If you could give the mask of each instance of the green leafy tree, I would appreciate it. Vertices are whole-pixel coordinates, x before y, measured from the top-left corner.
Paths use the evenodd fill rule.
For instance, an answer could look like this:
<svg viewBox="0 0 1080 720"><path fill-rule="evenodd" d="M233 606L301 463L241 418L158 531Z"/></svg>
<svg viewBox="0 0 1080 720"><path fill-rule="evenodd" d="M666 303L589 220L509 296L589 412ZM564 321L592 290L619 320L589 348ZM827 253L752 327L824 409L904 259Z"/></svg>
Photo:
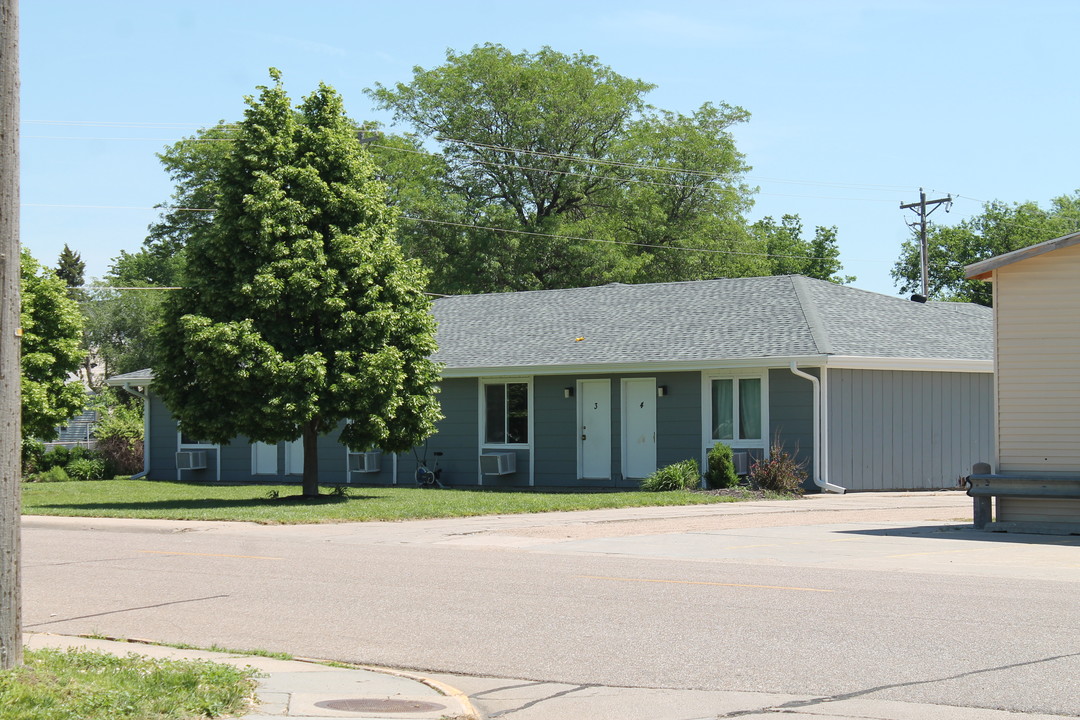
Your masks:
<svg viewBox="0 0 1080 720"><path fill-rule="evenodd" d="M797 274L841 284L851 283L856 279L852 276L840 275L842 265L839 260L839 250L836 239L837 227L817 226L813 240L807 240L802 237L803 228L801 219L798 215L786 214L777 222L771 217L766 217L754 223L752 230L768 255L766 272L761 274L782 275Z"/></svg>
<svg viewBox="0 0 1080 720"><path fill-rule="evenodd" d="M104 286L88 292L83 308L85 326L84 337L98 370L93 377L105 377L130 372L151 366L154 355L153 327L158 322L165 291L112 289Z"/></svg>
<svg viewBox="0 0 1080 720"><path fill-rule="evenodd" d="M225 161L232 153L238 126L221 121L217 125L207 128L164 149L158 156L175 185L170 201L162 206L162 216L151 227L139 253L122 253L114 267L114 274L140 285L183 286L184 250L190 237L206 230L213 221L213 210L219 190L218 180Z"/></svg>
<svg viewBox="0 0 1080 720"><path fill-rule="evenodd" d="M447 294L596 285L611 282L649 282L760 275L776 272L762 237L743 219L755 192L742 179L748 168L731 132L750 115L736 106L706 103L689 115L655 109L644 102L653 85L621 76L588 54L567 55L545 48L535 53L512 53L499 45L484 45L464 54L448 53L446 64L427 71L416 67L413 81L389 88L377 85L370 95L414 131L400 135L384 132L374 123L356 124L388 189L387 202L402 211L396 237L407 256L421 259L432 272L431 290ZM238 126L222 122L168 147L159 156L177 187L139 252L120 256L118 262L150 284L182 285L184 249L191 235L210 223L223 161L228 155ZM818 265L801 263L809 273L842 281L834 234L821 228L822 253L811 255L806 247L799 256L825 258Z"/></svg>
<svg viewBox="0 0 1080 720"><path fill-rule="evenodd" d="M992 288L988 282L965 279L964 266L1080 230L1080 189L1071 195L1065 195L1052 199L1047 210L1032 202L1008 204L1000 201L986 203L981 214L961 221L955 226L930 225L927 235L929 294L932 299L971 302L987 306L992 305ZM920 242L916 233L902 245L900 256L890 273L902 293L921 292Z"/></svg>
<svg viewBox="0 0 1080 720"><path fill-rule="evenodd" d="M318 496L317 438L341 428L340 441L355 450L377 447L393 452L406 450L430 435L439 416L435 387L439 373L429 357L435 350L434 324L425 290L425 274L417 261L405 260L394 238L396 213L368 155L360 145L336 92L323 84L294 110L275 70L270 71L275 83L251 99L218 175L216 209L211 222L191 232L186 248L186 287L167 296L154 369L155 387L189 434L223 444L240 435L265 443L303 438L304 454L303 494Z"/></svg>
<svg viewBox="0 0 1080 720"><path fill-rule="evenodd" d="M51 440L57 436L56 428L82 411L86 403L86 392L82 383L69 381L71 375L79 371L84 354L81 344L82 319L77 302L68 297L66 283L36 261L24 248L21 253L21 324L22 328L21 357L22 428L24 437Z"/></svg>
<svg viewBox="0 0 1080 720"><path fill-rule="evenodd" d="M135 253L122 252L113 262L105 276L95 288L82 292L81 303L84 320L84 342L90 353L86 361L85 374L88 383L94 388L101 378L149 367L153 359L153 327L159 322L161 305L167 290L131 289L136 288L175 287L182 269L183 251L171 256L145 248Z"/></svg>
<svg viewBox="0 0 1080 720"><path fill-rule="evenodd" d="M733 106L705 104L690 117L647 107L643 98L655 86L619 75L589 54L566 55L545 47L535 53L513 53L500 45L486 44L462 55L448 50L446 64L429 70L416 67L412 81L368 91L383 109L393 110L396 120L411 125L419 137L441 144L445 187L458 199L452 208L463 227L430 239L419 257L435 259L435 287L442 291L495 291L568 287L615 281L634 282L754 274L762 268L740 214L750 206L751 190L741 180L748 167L735 147L731 127L748 119L746 111ZM676 247L705 249L704 253L667 249Z"/></svg>

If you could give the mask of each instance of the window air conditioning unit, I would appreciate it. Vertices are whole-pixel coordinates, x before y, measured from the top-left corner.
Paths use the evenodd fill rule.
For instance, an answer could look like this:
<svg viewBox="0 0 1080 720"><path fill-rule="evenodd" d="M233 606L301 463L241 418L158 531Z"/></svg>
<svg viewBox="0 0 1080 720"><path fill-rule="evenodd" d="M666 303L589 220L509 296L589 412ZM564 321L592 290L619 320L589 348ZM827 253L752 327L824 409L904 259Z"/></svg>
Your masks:
<svg viewBox="0 0 1080 720"><path fill-rule="evenodd" d="M516 473L516 453L511 451L509 452L487 452L480 455L481 470L484 475L506 475Z"/></svg>
<svg viewBox="0 0 1080 720"><path fill-rule="evenodd" d="M746 476L749 472L749 452L734 452L732 455L733 463L736 474L740 476Z"/></svg>
<svg viewBox="0 0 1080 720"><path fill-rule="evenodd" d="M349 471L355 473L376 473L380 471L381 451L369 451L367 452L349 452Z"/></svg>
<svg viewBox="0 0 1080 720"><path fill-rule="evenodd" d="M206 469L206 455L205 451L180 451L176 453L176 460L177 468L181 470L187 470Z"/></svg>

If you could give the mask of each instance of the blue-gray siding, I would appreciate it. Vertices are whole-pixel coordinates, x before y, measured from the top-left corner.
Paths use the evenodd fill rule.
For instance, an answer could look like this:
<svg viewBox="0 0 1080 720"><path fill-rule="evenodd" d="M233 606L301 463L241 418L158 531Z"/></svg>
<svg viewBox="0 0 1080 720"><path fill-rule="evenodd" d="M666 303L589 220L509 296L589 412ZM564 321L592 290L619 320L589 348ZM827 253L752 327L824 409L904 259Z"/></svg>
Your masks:
<svg viewBox="0 0 1080 720"><path fill-rule="evenodd" d="M774 369L769 372L769 436L767 440L770 446L777 437L786 451L795 455L798 460L803 463L807 476L806 489L813 489L813 454L815 450L813 419L813 386L810 381L795 375L788 369ZM808 368L802 370L816 377L820 375L818 368Z"/></svg>
<svg viewBox="0 0 1080 720"><path fill-rule="evenodd" d="M532 379L532 435L529 446L512 449L517 454L517 472L502 476L480 476L480 379L445 379L441 384L440 400L444 417L426 445L396 456L383 454L378 473L347 473L347 451L339 442L340 429L319 438L320 483L414 486L417 459L442 468L442 483L457 487L530 487L530 471L536 488L632 488L637 482L625 479L622 466L622 380L650 376L667 391L656 403L657 467L689 458L703 460L702 373L688 372L539 376ZM852 490L873 490L951 487L977 461L993 456L992 390L990 374L846 370L830 370L827 378L829 449L827 479ZM769 440L777 439L813 471L813 384L784 368L768 371ZM610 380L611 428L611 479L579 480L577 399L565 397L565 389L584 379ZM278 445L278 474L252 476L251 444L241 437L229 444L206 450L208 469L182 472L181 480L236 482L299 482L299 476L287 474L284 442ZM151 392L148 452L151 479L176 480L177 424L163 404ZM817 368L806 369L817 377Z"/></svg>
<svg viewBox="0 0 1080 720"><path fill-rule="evenodd" d="M992 375L987 373L879 371L836 369L828 373L828 408L829 414L828 481L853 490L886 490L943 488L956 486L959 478L970 473L972 464L993 456Z"/></svg>
<svg viewBox="0 0 1080 720"><path fill-rule="evenodd" d="M176 472L175 453L177 449L177 423L162 401L151 392L149 396L149 421L150 433L144 444L144 451L149 455L149 478L157 480L176 480Z"/></svg>

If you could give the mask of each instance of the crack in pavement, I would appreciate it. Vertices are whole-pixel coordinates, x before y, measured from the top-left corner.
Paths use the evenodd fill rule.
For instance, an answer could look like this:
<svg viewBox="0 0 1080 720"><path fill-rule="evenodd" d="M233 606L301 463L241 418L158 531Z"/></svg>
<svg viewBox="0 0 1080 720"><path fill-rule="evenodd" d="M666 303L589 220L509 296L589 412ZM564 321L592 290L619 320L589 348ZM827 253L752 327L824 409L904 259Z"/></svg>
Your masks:
<svg viewBox="0 0 1080 720"><path fill-rule="evenodd" d="M530 708L545 702L574 693L579 691L602 686L595 684L583 684L553 693L547 696L526 702L520 706L496 712L488 715L489 718L496 718L507 717L512 713L516 713ZM492 689L472 696L470 697L476 697L501 690L505 690L529 687L534 687L538 685L549 684L545 682L539 683L529 683Z"/></svg>
<svg viewBox="0 0 1080 720"><path fill-rule="evenodd" d="M839 702L869 695L881 691L899 688L931 684L975 676L982 674L1041 664L1068 658L1080 657L1080 653L1071 653L1051 657L965 672L955 675L932 679L889 684L841 694L812 698L808 700L796 700L778 705L734 712L716 716L718 720L725 718L734 718L766 712L783 713L833 702Z"/></svg>
<svg viewBox="0 0 1080 720"><path fill-rule="evenodd" d="M56 562L27 563L23 565L24 569L40 568L45 567L54 567L89 564L138 559L137 557L131 556L122 556L122 557L91 559L74 561Z"/></svg>
<svg viewBox="0 0 1080 720"><path fill-rule="evenodd" d="M218 595L187 599L142 606L132 607L79 616L23 625L27 628L39 627L45 625L60 623L70 621L85 619L133 611L157 608L175 605L231 597L227 594Z"/></svg>

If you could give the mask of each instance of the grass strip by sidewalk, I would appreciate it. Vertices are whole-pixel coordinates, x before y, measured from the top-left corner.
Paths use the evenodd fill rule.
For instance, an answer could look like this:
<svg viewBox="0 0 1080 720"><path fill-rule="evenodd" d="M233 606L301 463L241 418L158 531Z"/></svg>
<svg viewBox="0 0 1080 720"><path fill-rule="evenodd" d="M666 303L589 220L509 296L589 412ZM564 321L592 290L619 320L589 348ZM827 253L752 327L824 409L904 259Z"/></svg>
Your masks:
<svg viewBox="0 0 1080 720"><path fill-rule="evenodd" d="M6 720L85 720L89 718L104 718L126 720L191 720L239 714L248 707L254 688L254 671L207 661L149 659L132 653L125 657L83 650L26 649L23 666L0 672L0 715Z"/></svg>
<svg viewBox="0 0 1080 720"><path fill-rule="evenodd" d="M684 491L666 492L558 493L405 488L349 488L342 495L326 494L317 499L301 499L299 486L259 485L230 486L139 480L113 480L59 483L31 483L22 485L23 514L158 519L247 521L266 524L298 524L457 517L610 508L699 504L758 499L750 495L714 495Z"/></svg>

